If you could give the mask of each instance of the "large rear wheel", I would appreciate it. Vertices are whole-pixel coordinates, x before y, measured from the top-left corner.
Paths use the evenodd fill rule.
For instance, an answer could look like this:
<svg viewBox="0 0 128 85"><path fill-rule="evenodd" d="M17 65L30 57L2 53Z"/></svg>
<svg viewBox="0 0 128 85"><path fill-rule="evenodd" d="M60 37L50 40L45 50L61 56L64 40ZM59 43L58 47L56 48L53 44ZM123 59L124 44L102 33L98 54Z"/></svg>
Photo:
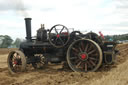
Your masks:
<svg viewBox="0 0 128 85"><path fill-rule="evenodd" d="M13 51L9 53L7 61L8 65L8 69L11 74L13 74L25 71L26 67L26 58L23 52L22 51L16 50L17 51Z"/></svg>
<svg viewBox="0 0 128 85"><path fill-rule="evenodd" d="M95 71L101 66L102 60L102 51L98 44L95 42L89 39L80 39L78 40L73 42L69 47L67 53L67 61L69 66L73 71L82 72L86 72Z"/></svg>

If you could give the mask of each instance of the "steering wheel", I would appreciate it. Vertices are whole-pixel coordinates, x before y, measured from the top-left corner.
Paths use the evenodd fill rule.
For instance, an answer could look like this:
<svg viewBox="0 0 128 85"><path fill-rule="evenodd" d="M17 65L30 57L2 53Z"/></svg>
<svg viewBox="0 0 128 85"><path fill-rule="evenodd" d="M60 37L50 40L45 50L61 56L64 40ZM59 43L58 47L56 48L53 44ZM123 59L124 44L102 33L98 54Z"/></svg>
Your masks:
<svg viewBox="0 0 128 85"><path fill-rule="evenodd" d="M68 42L70 38L70 36L68 28L66 26L59 24L55 25L49 30L49 41L54 47L59 48L64 47Z"/></svg>

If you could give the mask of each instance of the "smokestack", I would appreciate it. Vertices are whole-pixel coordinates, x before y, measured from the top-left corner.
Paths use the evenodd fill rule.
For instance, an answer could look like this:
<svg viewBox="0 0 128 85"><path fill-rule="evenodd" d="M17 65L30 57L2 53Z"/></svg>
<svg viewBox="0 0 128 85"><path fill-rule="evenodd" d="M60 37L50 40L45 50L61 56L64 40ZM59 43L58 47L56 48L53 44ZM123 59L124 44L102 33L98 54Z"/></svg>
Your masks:
<svg viewBox="0 0 128 85"><path fill-rule="evenodd" d="M26 37L27 41L31 41L32 40L31 37L31 18L25 18L26 31Z"/></svg>

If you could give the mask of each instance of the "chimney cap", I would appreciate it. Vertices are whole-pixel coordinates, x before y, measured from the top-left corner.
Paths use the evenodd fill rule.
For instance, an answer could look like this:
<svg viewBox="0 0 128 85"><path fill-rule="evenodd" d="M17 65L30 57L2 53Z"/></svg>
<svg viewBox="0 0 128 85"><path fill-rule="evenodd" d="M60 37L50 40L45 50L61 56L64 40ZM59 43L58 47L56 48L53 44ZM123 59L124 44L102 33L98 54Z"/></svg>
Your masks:
<svg viewBox="0 0 128 85"><path fill-rule="evenodd" d="M26 20L32 20L32 18L23 18Z"/></svg>

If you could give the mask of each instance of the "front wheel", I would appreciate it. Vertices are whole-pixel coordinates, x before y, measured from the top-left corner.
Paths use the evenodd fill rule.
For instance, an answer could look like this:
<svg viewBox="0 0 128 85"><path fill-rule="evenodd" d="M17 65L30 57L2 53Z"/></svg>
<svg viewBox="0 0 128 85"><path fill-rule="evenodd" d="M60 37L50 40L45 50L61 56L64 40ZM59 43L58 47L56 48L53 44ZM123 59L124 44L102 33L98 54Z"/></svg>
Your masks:
<svg viewBox="0 0 128 85"><path fill-rule="evenodd" d="M95 71L101 66L102 62L102 51L98 44L95 42L89 39L80 39L78 40L73 42L69 47L67 53L67 61L69 66L73 71L82 72L86 72Z"/></svg>
<svg viewBox="0 0 128 85"><path fill-rule="evenodd" d="M23 52L19 50L15 50L17 51L13 51L9 53L7 61L8 67L9 72L12 74L13 74L25 71L26 67L26 58Z"/></svg>

